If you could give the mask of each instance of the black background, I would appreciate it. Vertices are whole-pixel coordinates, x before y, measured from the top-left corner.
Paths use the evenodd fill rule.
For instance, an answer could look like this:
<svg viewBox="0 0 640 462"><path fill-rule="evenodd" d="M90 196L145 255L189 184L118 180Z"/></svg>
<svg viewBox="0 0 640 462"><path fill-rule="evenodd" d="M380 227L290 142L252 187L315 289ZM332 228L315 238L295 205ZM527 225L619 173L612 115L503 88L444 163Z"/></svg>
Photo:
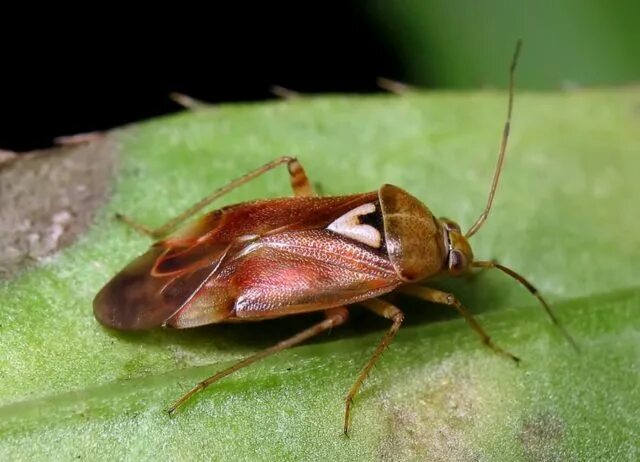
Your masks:
<svg viewBox="0 0 640 462"><path fill-rule="evenodd" d="M105 129L181 109L167 97L170 92L177 91L211 103L260 100L274 98L269 89L275 84L304 93L351 92L377 92L376 78L381 76L402 79L401 67L394 57L394 53L358 9L348 2L314 4L305 2L280 7L255 3L223 8L217 6L209 11L180 9L175 5L165 11L149 11L134 15L125 9L91 12L72 10L66 16L59 11L49 19L46 12L38 10L37 18L28 15L15 24L5 15L5 27L2 31L0 46L2 67L0 74L1 110L0 149L23 151L51 146L55 137Z"/></svg>

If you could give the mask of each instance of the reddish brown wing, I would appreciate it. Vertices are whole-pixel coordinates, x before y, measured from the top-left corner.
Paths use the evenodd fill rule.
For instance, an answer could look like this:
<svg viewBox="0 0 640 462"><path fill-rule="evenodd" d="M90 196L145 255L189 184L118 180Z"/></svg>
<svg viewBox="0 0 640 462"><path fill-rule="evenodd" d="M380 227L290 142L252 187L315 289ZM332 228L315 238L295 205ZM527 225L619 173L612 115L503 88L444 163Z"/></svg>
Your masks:
<svg viewBox="0 0 640 462"><path fill-rule="evenodd" d="M169 236L163 241L163 245L170 247L190 247L195 243L209 242L228 243L242 236L275 234L282 231L324 228L337 217L360 205L378 200L378 192L371 192L357 195L328 197L291 197L243 203L220 209L209 214Z"/></svg>
<svg viewBox="0 0 640 462"><path fill-rule="evenodd" d="M338 217L357 206L377 200L377 192L349 196L335 197L297 197L277 199L240 204L212 212L154 245L149 251L136 259L117 275L99 292L94 301L94 315L104 325L124 330L146 329L162 325L179 311L183 312L188 307L206 311L208 322L216 322L228 316L232 308L230 304L238 293L231 285L218 290L212 280L222 280L213 277L228 267L228 260L252 243L242 239L249 236L259 237L274 236L288 231L322 229ZM244 270L232 265L238 271Z"/></svg>
<svg viewBox="0 0 640 462"><path fill-rule="evenodd" d="M156 245L132 262L112 279L97 295L94 301L94 315L104 325L122 330L134 330L147 329L161 325L189 301L202 285L216 270L229 246L206 246L194 246L189 249L172 248Z"/></svg>
<svg viewBox="0 0 640 462"><path fill-rule="evenodd" d="M391 291L401 282L384 252L373 249L325 229L299 231L287 231L257 239L247 245L239 252L226 260L223 268L202 287L196 297L168 321L168 325L181 328L207 324L221 320L260 319L319 310L352 303Z"/></svg>

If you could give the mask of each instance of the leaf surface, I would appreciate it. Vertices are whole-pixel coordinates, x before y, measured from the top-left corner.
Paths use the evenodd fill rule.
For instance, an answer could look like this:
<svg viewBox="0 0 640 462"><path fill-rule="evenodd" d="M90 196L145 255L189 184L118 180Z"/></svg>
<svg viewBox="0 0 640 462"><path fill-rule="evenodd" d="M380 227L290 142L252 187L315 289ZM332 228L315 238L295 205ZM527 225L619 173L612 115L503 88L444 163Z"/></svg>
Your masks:
<svg viewBox="0 0 640 462"><path fill-rule="evenodd" d="M117 210L153 227L162 223L224 183L280 155L295 154L325 195L375 190L384 182L399 185L425 202L436 215L456 219L464 229L471 225L486 201L506 106L505 93L419 93L402 96L330 96L261 104L225 105L164 117L114 131L107 136L118 145L119 167L111 199L89 232L74 245L0 286L0 459L185 460L632 460L638 457L640 337L640 181L640 93L636 88L565 93L520 93L516 96L514 120L506 165L490 219L472 241L477 258L496 258L527 276L553 304L561 320L582 347L577 355L548 321L534 298L505 275L484 271L473 278L433 283L459 295L498 344L524 359L518 367L486 350L462 319L448 309L398 296L392 299L406 311L406 323L356 398L350 439L341 434L345 393L389 324L355 308L349 325L240 371L206 390L170 419L163 410L192 385L216 371L317 321L317 314L258 323L210 326L187 331L158 331L124 334L103 329L92 316L92 298L109 277L148 247L150 242L112 219ZM290 195L285 169L269 173L218 202L217 206L255 198Z"/></svg>

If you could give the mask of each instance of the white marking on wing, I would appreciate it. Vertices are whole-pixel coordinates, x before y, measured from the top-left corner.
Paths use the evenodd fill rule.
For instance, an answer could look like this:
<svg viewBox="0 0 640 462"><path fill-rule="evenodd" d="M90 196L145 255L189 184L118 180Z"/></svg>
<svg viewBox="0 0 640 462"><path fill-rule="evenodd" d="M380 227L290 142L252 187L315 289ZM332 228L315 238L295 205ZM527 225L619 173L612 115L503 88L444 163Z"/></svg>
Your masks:
<svg viewBox="0 0 640 462"><path fill-rule="evenodd" d="M380 232L372 226L367 224L360 224L358 218L361 216L370 214L375 212L377 207L372 203L366 203L348 212L337 219L328 226L327 229L349 238L350 238L374 248L380 248L382 242L382 238Z"/></svg>

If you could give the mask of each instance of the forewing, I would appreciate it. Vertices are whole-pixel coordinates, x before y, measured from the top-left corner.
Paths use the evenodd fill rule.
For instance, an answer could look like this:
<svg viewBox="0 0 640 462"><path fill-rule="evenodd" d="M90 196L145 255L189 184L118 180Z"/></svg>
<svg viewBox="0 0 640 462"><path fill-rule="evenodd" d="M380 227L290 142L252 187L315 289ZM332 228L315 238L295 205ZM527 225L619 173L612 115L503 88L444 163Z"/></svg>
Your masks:
<svg viewBox="0 0 640 462"><path fill-rule="evenodd" d="M197 243L211 242L220 243L227 243L244 236L261 236L277 234L285 231L315 229L323 229L337 218L360 205L377 201L377 192L370 192L348 196L310 197L288 197L242 203L217 210L208 214L180 229L165 239L161 245L173 247L190 247Z"/></svg>
<svg viewBox="0 0 640 462"><path fill-rule="evenodd" d="M251 317L269 317L323 309L355 302L391 291L400 283L392 266L382 252L326 230L311 230L309 231L287 232L265 238L248 246L229 265L229 275L239 294L235 302L234 315L240 318ZM223 279L228 275L225 270L218 276Z"/></svg>
<svg viewBox="0 0 640 462"><path fill-rule="evenodd" d="M137 330L153 328L162 325L194 296L202 286L217 270L228 249L229 245L195 245L189 248L175 248L156 245L132 262L112 279L98 294L94 300L94 314L103 325L122 330Z"/></svg>
<svg viewBox="0 0 640 462"><path fill-rule="evenodd" d="M272 284L289 284L286 274L303 273L315 282L315 290L299 292L298 304L302 303L306 309L314 305L303 303L303 297L314 298L316 306L324 306L330 300L344 298L349 291L364 292L375 290L379 281L375 278L363 278L355 267L328 276L336 268L331 268L322 255L300 262L295 250L265 250L250 257L243 266L244 257L228 261L236 252L249 257L242 249L246 247L256 250L251 240L272 244L297 231L322 230L339 217L359 206L377 201L377 192L347 196L327 197L290 197L243 203L216 210L183 227L155 245L147 252L132 262L103 288L94 300L94 313L102 324L122 330L146 329L166 324L175 327L187 327L218 321L226 316L238 294L244 290L236 285L236 281L245 281L247 294L259 292L267 297L274 295L269 306L279 313L291 306L292 300L287 300L281 309L275 310L281 291L272 285L271 290L250 288L250 278L259 267L266 271L277 266L282 282L272 276ZM330 244L330 239L318 243L305 243L306 247ZM260 285L268 275L263 274L254 281ZM352 280L352 285L339 285L346 280ZM244 297L241 305L248 303Z"/></svg>

